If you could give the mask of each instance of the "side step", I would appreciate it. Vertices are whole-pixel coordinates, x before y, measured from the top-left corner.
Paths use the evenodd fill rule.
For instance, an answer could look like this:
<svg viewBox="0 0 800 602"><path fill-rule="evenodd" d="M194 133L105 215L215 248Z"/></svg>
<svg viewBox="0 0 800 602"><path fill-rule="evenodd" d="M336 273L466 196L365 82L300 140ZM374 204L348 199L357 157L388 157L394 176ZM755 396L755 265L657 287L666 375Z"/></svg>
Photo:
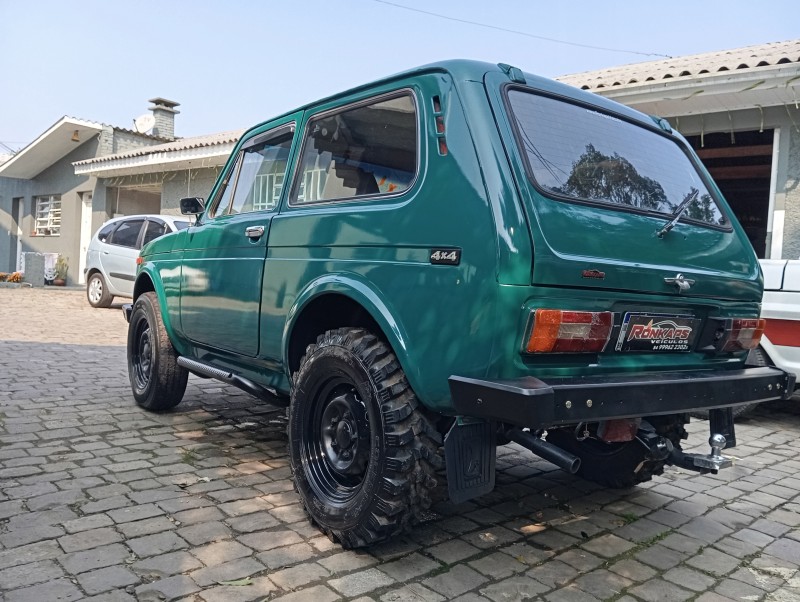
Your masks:
<svg viewBox="0 0 800 602"><path fill-rule="evenodd" d="M223 370L196 360L188 358L184 356L180 356L177 360L178 364L198 376L205 378L212 378L232 385L245 391L258 398L276 405L286 405L287 402L285 398L279 396L276 391L262 386L250 380L240 376L230 371Z"/></svg>

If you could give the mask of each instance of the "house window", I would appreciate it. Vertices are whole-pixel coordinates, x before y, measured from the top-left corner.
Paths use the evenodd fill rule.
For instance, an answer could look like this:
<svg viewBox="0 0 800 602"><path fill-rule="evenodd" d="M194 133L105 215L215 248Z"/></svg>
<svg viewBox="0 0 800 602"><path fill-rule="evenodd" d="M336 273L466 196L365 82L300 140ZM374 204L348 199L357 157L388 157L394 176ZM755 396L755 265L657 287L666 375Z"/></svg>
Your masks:
<svg viewBox="0 0 800 602"><path fill-rule="evenodd" d="M61 199L60 195L51 195L35 197L35 236L56 236L60 235L61 218Z"/></svg>

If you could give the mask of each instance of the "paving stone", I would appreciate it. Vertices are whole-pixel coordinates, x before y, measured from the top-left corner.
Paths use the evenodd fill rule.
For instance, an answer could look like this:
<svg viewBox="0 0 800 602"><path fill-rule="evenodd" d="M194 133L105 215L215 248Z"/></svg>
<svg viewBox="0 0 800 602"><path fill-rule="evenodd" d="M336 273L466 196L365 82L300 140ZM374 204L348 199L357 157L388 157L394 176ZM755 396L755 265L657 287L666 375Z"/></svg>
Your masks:
<svg viewBox="0 0 800 602"><path fill-rule="evenodd" d="M411 583L399 588L384 594L380 597L381 602L439 602L445 600L444 597L432 591L417 583Z"/></svg>
<svg viewBox="0 0 800 602"><path fill-rule="evenodd" d="M222 520L225 515L214 506L208 506L199 508L181 511L173 514L172 518L183 526L199 523L204 523Z"/></svg>
<svg viewBox="0 0 800 602"><path fill-rule="evenodd" d="M571 566L557 560L552 560L529 570L526 575L545 585L550 589L562 586L574 579L578 575L578 571Z"/></svg>
<svg viewBox="0 0 800 602"><path fill-rule="evenodd" d="M266 577L258 577L251 579L251 584L246 586L227 586L223 585L216 587L204 589L199 595L205 602L250 602L261 601L269 599L272 594L277 591L277 587Z"/></svg>
<svg viewBox="0 0 800 602"><path fill-rule="evenodd" d="M127 568L123 566L118 565L104 568L97 570L84 573L77 579L85 592L90 595L98 594L112 589L121 588L138 583L140 579Z"/></svg>
<svg viewBox="0 0 800 602"><path fill-rule="evenodd" d="M665 570L673 567L685 560L688 556L687 554L667 548L659 544L657 544L640 551L635 555L635 559L643 563L661 570Z"/></svg>
<svg viewBox="0 0 800 602"><path fill-rule="evenodd" d="M693 557L687 561L687 564L703 571L719 576L723 576L732 571L739 566L739 560L714 548L707 548L698 555Z"/></svg>
<svg viewBox="0 0 800 602"><path fill-rule="evenodd" d="M269 550L274 548L298 543L302 542L302 538L294 531L290 530L280 530L276 531L265 531L238 536L237 540L243 544L259 551Z"/></svg>
<svg viewBox="0 0 800 602"><path fill-rule="evenodd" d="M388 575L396 581L401 583L429 573L440 568L441 564L417 553L412 554L391 562L380 565L380 570ZM505 560L509 560L506 555Z"/></svg>
<svg viewBox="0 0 800 602"><path fill-rule="evenodd" d="M327 557L319 560L318 563L331 573L334 574L365 568L375 564L379 561L371 555L359 550L348 550Z"/></svg>
<svg viewBox="0 0 800 602"><path fill-rule="evenodd" d="M207 566L215 566L239 558L251 555L253 550L235 541L224 541L210 544L191 550L191 553Z"/></svg>
<svg viewBox="0 0 800 602"><path fill-rule="evenodd" d="M511 558L508 555L497 552L472 561L468 562L469 566L492 579L502 579L525 571L530 567ZM381 570L385 570L385 566L380 566Z"/></svg>
<svg viewBox="0 0 800 602"><path fill-rule="evenodd" d="M170 530L175 528L175 524L165 516L158 516L153 518L138 521L119 524L117 528L126 538L133 538L152 534Z"/></svg>
<svg viewBox="0 0 800 602"><path fill-rule="evenodd" d="M329 576L330 572L318 564L314 563L307 563L305 564L272 572L269 575L272 581L284 590L293 590L301 587Z"/></svg>
<svg viewBox="0 0 800 602"><path fill-rule="evenodd" d="M379 588L387 586L395 582L392 578L377 569L372 568L345 575L347 576L328 580L327 584L335 590L347 597L359 596Z"/></svg>
<svg viewBox="0 0 800 602"><path fill-rule="evenodd" d="M624 589L630 587L635 582L608 570L600 569L591 572L576 579L575 584L582 590L604 600L613 598L619 595Z"/></svg>
<svg viewBox="0 0 800 602"><path fill-rule="evenodd" d="M647 602L682 602L691 598L696 595L695 593L681 588L672 583L659 579L653 579L640 585L634 587L629 590L630 593Z"/></svg>
<svg viewBox="0 0 800 602"><path fill-rule="evenodd" d="M48 539L57 538L65 533L64 529L60 527L51 525L40 525L36 526L27 526L4 533L0 537L0 546L7 548L13 548L29 544Z"/></svg>
<svg viewBox="0 0 800 602"><path fill-rule="evenodd" d="M573 548L555 557L559 561L571 566L579 572L587 572L592 570L603 564L603 559L587 551L580 548Z"/></svg>
<svg viewBox="0 0 800 602"><path fill-rule="evenodd" d="M470 557L480 553L480 549L462 540L457 539L442 543L427 549L426 553L438 560L447 564L451 564Z"/></svg>
<svg viewBox="0 0 800 602"><path fill-rule="evenodd" d="M63 524L64 529L69 533L76 533L89 530L113 525L112 519L108 516L104 514L94 514L90 516L65 521Z"/></svg>
<svg viewBox="0 0 800 602"><path fill-rule="evenodd" d="M487 580L487 578L466 566L458 565L448 571L433 577L423 580L423 585L431 590L448 598L453 598L479 586Z"/></svg>
<svg viewBox="0 0 800 602"><path fill-rule="evenodd" d="M127 559L131 556L130 551L121 544L113 544L105 546L97 547L92 549L65 555L59 560L66 570L72 574L76 574L90 570L123 563Z"/></svg>
<svg viewBox="0 0 800 602"><path fill-rule="evenodd" d="M5 602L28 602L49 601L68 602L83 598L83 594L75 585L65 578L53 580L40 584L11 591L5 593Z"/></svg>
<svg viewBox="0 0 800 602"><path fill-rule="evenodd" d="M724 579L713 591L718 594L736 600L758 600L764 593L762 589L748 585L737 580L729 579Z"/></svg>
<svg viewBox="0 0 800 602"><path fill-rule="evenodd" d="M695 518L677 530L688 537L701 540L706 543L714 543L726 535L731 533L733 529L707 517L707 516Z"/></svg>
<svg viewBox="0 0 800 602"><path fill-rule="evenodd" d="M165 577L180 573L188 572L203 567L203 564L196 558L187 552L183 551L179 551L143 559L136 562L131 565L134 571L146 576Z"/></svg>
<svg viewBox="0 0 800 602"><path fill-rule="evenodd" d="M800 542L787 538L779 538L764 548L764 553L781 559L791 563L796 566L800 565Z"/></svg>
<svg viewBox="0 0 800 602"><path fill-rule="evenodd" d="M134 507L117 509L108 512L109 517L116 523L124 523L136 521L163 515L164 511L154 504L140 504Z"/></svg>
<svg viewBox="0 0 800 602"><path fill-rule="evenodd" d="M685 567L680 566L672 569L663 574L663 579L671 582L693 591L700 592L708 589L717 582L715 579L698 571Z"/></svg>
<svg viewBox="0 0 800 602"><path fill-rule="evenodd" d="M232 535L230 529L221 522L208 522L206 523L201 523L178 529L177 533L184 539L192 545L200 545L229 538ZM171 523L173 527L176 526Z"/></svg>
<svg viewBox="0 0 800 602"><path fill-rule="evenodd" d="M340 596L328 588L320 585L298 591L272 599L270 602L306 602L310 601L317 602L333 602L340 599Z"/></svg>
<svg viewBox="0 0 800 602"><path fill-rule="evenodd" d="M267 567L272 570L289 566L311 559L317 554L317 550L307 543L296 544L277 548L258 554L257 559Z"/></svg>
<svg viewBox="0 0 800 602"><path fill-rule="evenodd" d="M0 570L0 594L4 591L11 590L55 579L63 576L63 571L53 560L47 560L21 565Z"/></svg>
<svg viewBox="0 0 800 602"><path fill-rule="evenodd" d="M646 581L652 578L656 575L656 571L649 567L631 558L626 558L609 566L609 570L629 580L636 582L641 582Z"/></svg>
<svg viewBox="0 0 800 602"><path fill-rule="evenodd" d="M520 600L533 599L549 589L537 581L525 576L517 575L491 585L484 587L479 590L481 595L495 602L507 602L513 600Z"/></svg>
<svg viewBox="0 0 800 602"><path fill-rule="evenodd" d="M122 536L110 527L105 527L86 531L71 535L67 535L58 539L59 543L66 553L90 549L117 542L122 541Z"/></svg>
<svg viewBox="0 0 800 602"><path fill-rule="evenodd" d="M194 581L189 577L185 575L180 575L141 585L135 588L135 592L138 599L143 600L174 600L196 592L200 589Z"/></svg>
<svg viewBox="0 0 800 602"><path fill-rule="evenodd" d="M266 567L252 558L240 558L228 562L200 569L190 573L190 577L200 586L205 587L218 582L236 580L244 578L261 571Z"/></svg>
<svg viewBox="0 0 800 602"><path fill-rule="evenodd" d="M186 541L171 532L164 532L128 540L126 543L138 557L143 558L150 556L154 556L189 547Z"/></svg>
<svg viewBox="0 0 800 602"><path fill-rule="evenodd" d="M598 602L598 598L579 589L576 584L570 584L544 596L544 598L550 602Z"/></svg>

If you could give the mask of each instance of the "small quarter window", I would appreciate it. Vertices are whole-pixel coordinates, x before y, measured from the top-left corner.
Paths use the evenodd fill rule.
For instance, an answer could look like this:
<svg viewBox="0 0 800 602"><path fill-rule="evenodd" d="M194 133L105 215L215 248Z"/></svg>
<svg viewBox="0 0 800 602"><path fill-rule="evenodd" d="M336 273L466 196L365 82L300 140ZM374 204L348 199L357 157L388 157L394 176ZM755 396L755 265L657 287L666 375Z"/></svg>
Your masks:
<svg viewBox="0 0 800 602"><path fill-rule="evenodd" d="M108 242L109 237L112 232L117 226L119 222L114 222L105 226L98 232L97 237L99 241L104 243Z"/></svg>
<svg viewBox="0 0 800 602"><path fill-rule="evenodd" d="M333 114L328 113L309 121L300 162L299 179L294 189L292 201L299 204L357 197L399 193L409 188L415 176L417 161L417 120L414 101L410 93L404 95L357 107Z"/></svg>

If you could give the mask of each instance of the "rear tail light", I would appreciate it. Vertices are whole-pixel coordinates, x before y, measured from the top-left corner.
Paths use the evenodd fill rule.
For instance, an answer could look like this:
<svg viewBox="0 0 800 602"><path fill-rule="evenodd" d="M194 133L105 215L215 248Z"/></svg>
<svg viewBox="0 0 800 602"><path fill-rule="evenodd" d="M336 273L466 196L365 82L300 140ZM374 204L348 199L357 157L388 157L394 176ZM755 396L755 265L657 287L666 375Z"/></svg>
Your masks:
<svg viewBox="0 0 800 602"><path fill-rule="evenodd" d="M721 352L731 352L754 349L759 346L761 338L763 334L766 323L766 319L747 318L749 319L731 319L727 321L724 335L720 340L718 347Z"/></svg>
<svg viewBox="0 0 800 602"><path fill-rule="evenodd" d="M597 312L569 311L546 309L537 309L534 314L533 323L525 349L526 353L597 353L604 349L609 339L613 325L613 312Z"/></svg>

